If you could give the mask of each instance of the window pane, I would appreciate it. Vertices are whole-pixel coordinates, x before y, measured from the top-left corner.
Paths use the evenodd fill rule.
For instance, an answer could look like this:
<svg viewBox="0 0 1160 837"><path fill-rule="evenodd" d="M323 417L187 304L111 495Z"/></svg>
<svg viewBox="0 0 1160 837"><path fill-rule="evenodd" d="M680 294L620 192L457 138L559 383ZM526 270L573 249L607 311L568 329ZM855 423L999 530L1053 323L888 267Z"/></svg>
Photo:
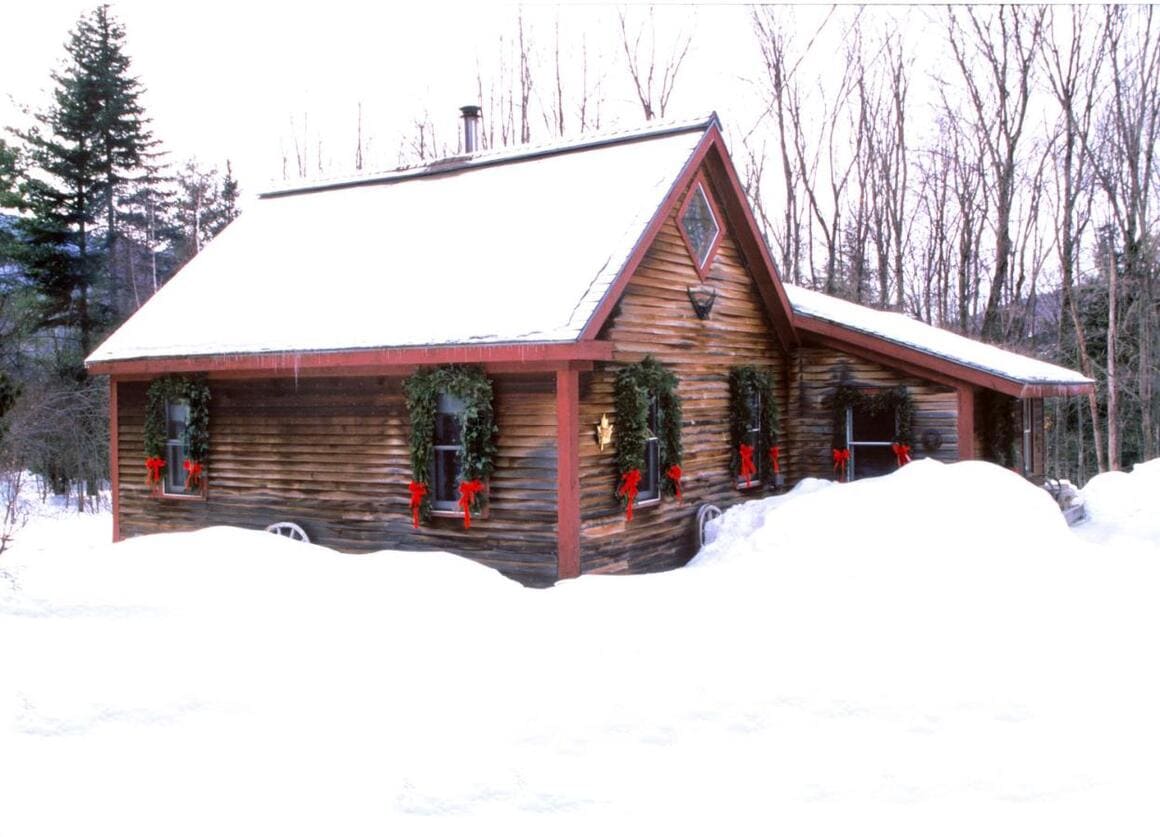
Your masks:
<svg viewBox="0 0 1160 837"><path fill-rule="evenodd" d="M691 244L699 266L703 265L716 239L719 229L702 189L698 185L681 218L681 225Z"/></svg>
<svg viewBox="0 0 1160 837"><path fill-rule="evenodd" d="M637 496L638 501L659 498L659 444L656 438L652 438L645 443L645 466L642 473Z"/></svg>
<svg viewBox="0 0 1160 837"><path fill-rule="evenodd" d="M888 442L893 441L895 433L895 415L893 410L883 410L874 415L863 405L852 406L852 439L857 442L861 441Z"/></svg>
<svg viewBox="0 0 1160 837"><path fill-rule="evenodd" d="M184 485L185 479L184 462L186 457L184 445L179 442L172 441L167 444L166 453L166 468L164 476L164 489L166 493L186 493Z"/></svg>
<svg viewBox="0 0 1160 837"><path fill-rule="evenodd" d="M459 445L462 437L461 430L461 419L460 414L439 412L436 416L434 438L434 445Z"/></svg>
<svg viewBox="0 0 1160 837"><path fill-rule="evenodd" d="M756 389L750 393L748 400L751 417L751 423L750 430L759 432L761 428L761 417L762 415L760 394Z"/></svg>
<svg viewBox="0 0 1160 837"><path fill-rule="evenodd" d="M166 407L167 429L167 439L171 441L183 441L189 418L189 404L180 400L179 402L167 402Z"/></svg>
<svg viewBox="0 0 1160 837"><path fill-rule="evenodd" d="M461 461L461 453L459 448L438 448L433 451L433 502L436 508L457 508L459 495L458 488L458 478Z"/></svg>
<svg viewBox="0 0 1160 837"><path fill-rule="evenodd" d="M852 478L857 479L884 475L894 472L897 466L897 458L890 446L868 446L856 445L851 448L852 456Z"/></svg>

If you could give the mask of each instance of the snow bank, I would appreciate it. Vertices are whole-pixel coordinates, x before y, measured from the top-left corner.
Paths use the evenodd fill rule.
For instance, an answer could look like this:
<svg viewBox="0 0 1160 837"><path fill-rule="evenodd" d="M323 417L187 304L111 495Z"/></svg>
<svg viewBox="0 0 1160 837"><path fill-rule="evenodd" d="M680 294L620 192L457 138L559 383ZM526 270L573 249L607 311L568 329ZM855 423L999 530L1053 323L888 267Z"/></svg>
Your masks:
<svg viewBox="0 0 1160 837"><path fill-rule="evenodd" d="M810 480L788 495L734 507L719 522L716 539L686 570L628 578L584 577L547 590L527 590L465 559L439 553L349 556L259 533L223 528L138 539L113 547L16 552L17 583L0 587L0 831L7 837L76 833L156 834L621 833L628 831L825 834L1155 834L1160 691L1152 664L1158 562L1085 543L1070 533L1046 493L994 466L916 461L892 476L845 485Z"/></svg>
<svg viewBox="0 0 1160 837"><path fill-rule="evenodd" d="M1097 475L1086 484L1082 492L1087 520L1077 528L1077 532L1087 540L1127 550L1143 550L1151 552L1154 558L1160 559L1160 459L1135 465L1130 472L1118 471Z"/></svg>

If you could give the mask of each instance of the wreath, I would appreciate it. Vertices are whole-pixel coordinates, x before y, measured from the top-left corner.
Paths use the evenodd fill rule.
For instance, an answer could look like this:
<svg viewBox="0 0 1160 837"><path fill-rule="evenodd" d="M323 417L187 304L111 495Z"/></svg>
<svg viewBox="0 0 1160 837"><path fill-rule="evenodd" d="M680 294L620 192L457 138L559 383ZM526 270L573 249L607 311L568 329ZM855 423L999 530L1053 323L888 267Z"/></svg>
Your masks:
<svg viewBox="0 0 1160 837"><path fill-rule="evenodd" d="M761 483L780 473L779 416L774 393L774 380L770 371L752 366L732 367L729 374L731 455L730 468L734 481L755 478ZM749 444L751 429L759 420L760 432L756 447ZM755 394L759 403L760 415L754 415L753 404Z"/></svg>
<svg viewBox="0 0 1160 837"><path fill-rule="evenodd" d="M146 484L154 494L160 494L163 486L162 472L166 469L167 425L166 404L177 401L187 402L189 409L189 418L182 439L186 453L184 465L186 490L197 487L204 493L207 485L205 467L209 452L209 411L210 391L205 379L179 376L167 376L153 381L147 390L144 432L144 446L147 475Z"/></svg>
<svg viewBox="0 0 1160 837"><path fill-rule="evenodd" d="M984 390L979 393L980 411L984 419L981 432L982 454L984 459L1008 468L1015 468L1017 464L1016 441L1022 431L1019 409L1020 404L1018 399L992 390Z"/></svg>
<svg viewBox="0 0 1160 837"><path fill-rule="evenodd" d="M682 422L681 403L677 393L677 377L651 356L647 356L640 362L624 367L617 372L614 390L614 406L616 417L616 466L619 477L616 495L625 505L627 519L631 520L634 501L645 464L646 444L649 437L648 417L651 401L656 399L659 425L657 434L662 493L681 497L681 473L680 464L682 456L681 428Z"/></svg>
<svg viewBox="0 0 1160 837"><path fill-rule="evenodd" d="M895 431L891 446L900 467L910 461L910 451L913 441L914 404L907 388L903 386L867 389L843 382L839 383L832 398L834 413L833 438L833 457L834 469L840 481L846 476L849 460L846 433L847 409L856 407L864 409L873 416L885 413L895 415Z"/></svg>
<svg viewBox="0 0 1160 837"><path fill-rule="evenodd" d="M458 478L460 482L460 506L464 513L465 528L470 528L471 515L481 512L487 481L493 473L496 450L495 437L498 430L494 418L492 383L479 367L454 365L416 371L403 383L410 420L410 456L412 480L409 486L413 525L430 518L431 504L427 485L431 477L435 426L439 394L444 392L455 396L465 404L461 418L461 439L462 453Z"/></svg>

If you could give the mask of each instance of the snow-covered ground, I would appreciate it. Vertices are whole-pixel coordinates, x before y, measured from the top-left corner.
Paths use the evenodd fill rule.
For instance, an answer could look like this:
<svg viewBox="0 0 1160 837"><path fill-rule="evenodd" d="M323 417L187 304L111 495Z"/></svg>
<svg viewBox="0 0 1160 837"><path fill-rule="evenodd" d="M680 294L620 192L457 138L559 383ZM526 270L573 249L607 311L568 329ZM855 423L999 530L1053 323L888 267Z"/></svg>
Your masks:
<svg viewBox="0 0 1160 837"><path fill-rule="evenodd" d="M219 528L108 545L108 516L36 518L0 562L0 730L0 836L44 835L547 834L1155 834L1160 832L1160 691L1158 582L1160 578L1160 461L1094 479L1084 491L1093 519L1070 531L1046 493L992 465L921 460L888 477L845 485L809 480L789 495L739 505L721 518L716 539L686 569L647 577L584 577L547 590L527 590L470 561L444 554L345 555L256 532Z"/></svg>

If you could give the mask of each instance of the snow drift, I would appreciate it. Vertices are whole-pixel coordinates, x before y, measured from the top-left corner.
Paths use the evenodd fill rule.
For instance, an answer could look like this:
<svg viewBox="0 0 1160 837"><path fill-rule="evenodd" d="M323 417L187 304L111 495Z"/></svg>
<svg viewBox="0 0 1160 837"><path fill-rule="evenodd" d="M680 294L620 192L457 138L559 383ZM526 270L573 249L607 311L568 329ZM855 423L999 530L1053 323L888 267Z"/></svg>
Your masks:
<svg viewBox="0 0 1160 837"><path fill-rule="evenodd" d="M194 834L575 833L645 831L820 834L1156 833L1160 695L1155 666L1157 563L1154 549L1116 549L1114 524L1081 540L1068 530L1047 494L993 465L916 461L892 476L845 485L809 480L787 495L737 506L718 521L715 540L683 571L626 578L586 577L546 590L527 590L469 561L441 553L348 556L259 533L219 528L98 547L28 539L12 553L13 582L0 584L0 833L15 837L69 833ZM1155 464L1136 470L1103 519L1136 502L1156 508Z"/></svg>

